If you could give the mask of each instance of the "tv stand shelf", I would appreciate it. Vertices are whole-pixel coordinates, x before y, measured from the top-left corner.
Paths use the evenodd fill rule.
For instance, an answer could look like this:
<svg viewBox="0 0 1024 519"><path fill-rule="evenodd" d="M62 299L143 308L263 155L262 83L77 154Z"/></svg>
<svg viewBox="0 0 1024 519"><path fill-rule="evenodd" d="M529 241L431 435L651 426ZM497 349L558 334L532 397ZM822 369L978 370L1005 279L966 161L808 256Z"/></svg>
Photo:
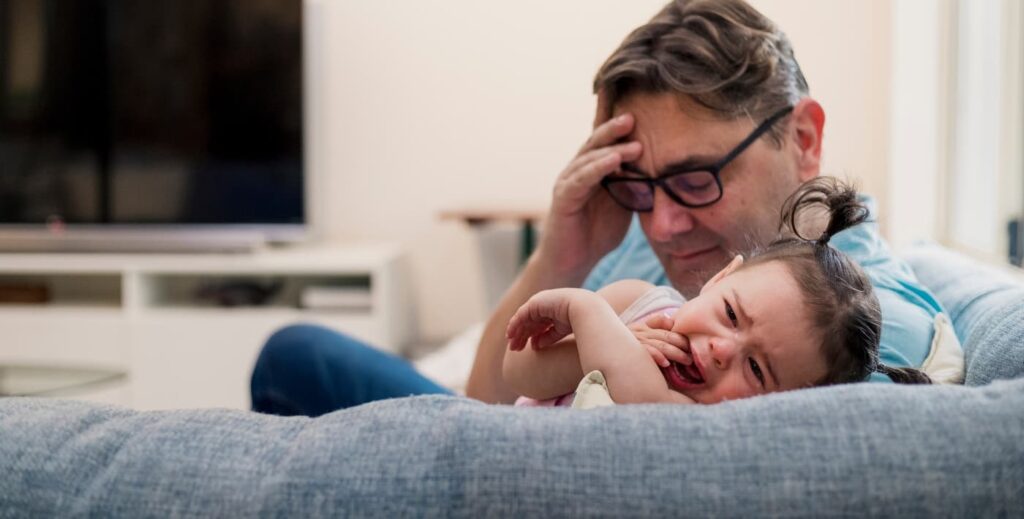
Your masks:
<svg viewBox="0 0 1024 519"><path fill-rule="evenodd" d="M238 254L88 254L38 253L0 254L0 328L6 331L0 346L0 363L124 370L129 375L123 385L92 398L143 409L194 407L249 408L248 379L261 346L278 327L297 322L320 324L349 334L389 351L401 354L415 328L404 253L392 244L359 246L303 247ZM341 287L364 297L365 304L320 308L304 307L302 293L311 287Z"/></svg>

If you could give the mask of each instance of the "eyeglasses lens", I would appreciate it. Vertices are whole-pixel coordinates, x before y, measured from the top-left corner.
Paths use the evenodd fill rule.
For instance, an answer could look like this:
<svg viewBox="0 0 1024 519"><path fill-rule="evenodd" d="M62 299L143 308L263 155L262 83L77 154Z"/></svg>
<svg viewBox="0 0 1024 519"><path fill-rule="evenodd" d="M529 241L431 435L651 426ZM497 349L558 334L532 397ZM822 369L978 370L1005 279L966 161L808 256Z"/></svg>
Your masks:
<svg viewBox="0 0 1024 519"><path fill-rule="evenodd" d="M638 211L646 211L653 208L653 191L651 186L643 181L623 181L608 184L608 189L614 199L621 205L628 209Z"/></svg>
<svg viewBox="0 0 1024 519"><path fill-rule="evenodd" d="M718 200L721 195L720 187L713 174L708 171L693 171L666 177L661 180L661 185L677 198L682 200L686 205L697 207L709 204ZM621 205L628 209L636 211L648 211L653 209L654 186L646 180L610 182L607 187L614 199Z"/></svg>
<svg viewBox="0 0 1024 519"><path fill-rule="evenodd" d="M698 206L707 204L715 201L720 197L719 185L712 173L708 171L695 171L666 178L664 182L665 186L689 205Z"/></svg>

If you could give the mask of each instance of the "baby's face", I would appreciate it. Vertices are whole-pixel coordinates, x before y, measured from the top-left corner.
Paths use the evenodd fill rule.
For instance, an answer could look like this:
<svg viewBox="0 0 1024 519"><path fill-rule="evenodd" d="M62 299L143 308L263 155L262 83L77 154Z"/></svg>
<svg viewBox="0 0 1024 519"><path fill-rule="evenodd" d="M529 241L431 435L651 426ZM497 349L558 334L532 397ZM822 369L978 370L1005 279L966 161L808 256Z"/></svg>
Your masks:
<svg viewBox="0 0 1024 519"><path fill-rule="evenodd" d="M694 363L690 366L674 364L662 370L669 386L701 403L707 404L772 392L812 386L826 374L826 363L820 348L821 334L812 328L809 315L799 288L789 271L783 264L775 261L740 269L716 281L709 282L701 291L699 296L688 301L674 315L673 331L687 336Z"/></svg>

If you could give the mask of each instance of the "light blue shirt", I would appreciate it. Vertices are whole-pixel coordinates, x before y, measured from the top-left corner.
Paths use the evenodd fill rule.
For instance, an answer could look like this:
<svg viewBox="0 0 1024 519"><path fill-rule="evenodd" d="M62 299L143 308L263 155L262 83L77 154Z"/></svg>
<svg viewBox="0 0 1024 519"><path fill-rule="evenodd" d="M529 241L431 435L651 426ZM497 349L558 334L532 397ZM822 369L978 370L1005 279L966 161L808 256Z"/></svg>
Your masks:
<svg viewBox="0 0 1024 519"><path fill-rule="evenodd" d="M861 200L870 210L872 217L869 221L844 231L833 237L830 244L856 261L867 274L872 283L881 306L883 322L880 349L880 360L887 366L920 368L929 352L934 331L934 318L944 310L931 293L919 283L908 265L892 254L888 246L881 237L874 217L877 213L874 199L862 195ZM634 219L622 243L598 263L585 280L584 288L595 290L621 279L642 279L657 285L670 285L659 259L649 245L636 217ZM871 381L889 381L888 377L877 373L871 376Z"/></svg>

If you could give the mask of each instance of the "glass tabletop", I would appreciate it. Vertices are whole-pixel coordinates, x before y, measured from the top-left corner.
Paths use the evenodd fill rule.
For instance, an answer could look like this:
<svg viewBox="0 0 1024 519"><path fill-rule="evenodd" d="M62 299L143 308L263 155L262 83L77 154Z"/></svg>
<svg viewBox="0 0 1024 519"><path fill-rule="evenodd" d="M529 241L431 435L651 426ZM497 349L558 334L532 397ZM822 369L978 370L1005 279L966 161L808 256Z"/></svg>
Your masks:
<svg viewBox="0 0 1024 519"><path fill-rule="evenodd" d="M127 377L123 371L86 367L0 364L0 396L72 396L83 392L118 383Z"/></svg>

